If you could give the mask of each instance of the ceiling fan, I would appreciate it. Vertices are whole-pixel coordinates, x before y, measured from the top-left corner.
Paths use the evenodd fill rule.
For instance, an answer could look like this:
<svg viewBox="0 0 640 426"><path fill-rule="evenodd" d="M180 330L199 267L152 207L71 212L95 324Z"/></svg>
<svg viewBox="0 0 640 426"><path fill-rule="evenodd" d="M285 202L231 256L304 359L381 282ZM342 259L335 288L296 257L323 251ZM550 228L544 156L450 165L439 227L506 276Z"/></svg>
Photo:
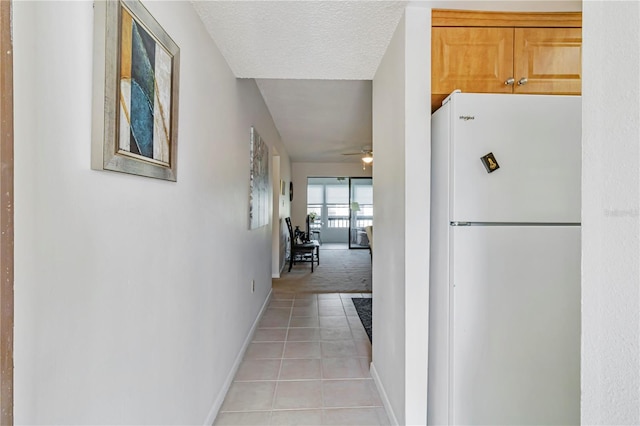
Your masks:
<svg viewBox="0 0 640 426"><path fill-rule="evenodd" d="M345 153L341 154L344 155L358 155L362 156L362 159L363 163L367 164L371 164L373 161L373 150L369 147L363 147L359 152Z"/></svg>

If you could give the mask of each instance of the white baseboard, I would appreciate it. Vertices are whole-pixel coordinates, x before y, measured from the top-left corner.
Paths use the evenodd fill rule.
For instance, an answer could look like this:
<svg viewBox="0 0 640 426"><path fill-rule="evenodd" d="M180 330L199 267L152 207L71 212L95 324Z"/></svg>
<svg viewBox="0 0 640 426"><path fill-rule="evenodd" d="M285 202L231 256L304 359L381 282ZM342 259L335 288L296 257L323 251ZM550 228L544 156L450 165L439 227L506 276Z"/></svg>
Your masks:
<svg viewBox="0 0 640 426"><path fill-rule="evenodd" d="M270 290L261 309L256 318L244 342L224 383L222 388L214 401L205 421L204 425L209 426L213 424L221 407L225 397L231 385L248 347L251 342L260 320L262 317L270 301L272 294L272 290Z"/></svg>
<svg viewBox="0 0 640 426"><path fill-rule="evenodd" d="M383 404L391 425L398 426L399 423L392 408L386 392L381 382L373 361L370 366L370 372L374 382L382 400Z"/></svg>
<svg viewBox="0 0 640 426"><path fill-rule="evenodd" d="M276 278L276 279L280 278L287 264L286 259L280 266L279 272L272 274L272 278Z"/></svg>

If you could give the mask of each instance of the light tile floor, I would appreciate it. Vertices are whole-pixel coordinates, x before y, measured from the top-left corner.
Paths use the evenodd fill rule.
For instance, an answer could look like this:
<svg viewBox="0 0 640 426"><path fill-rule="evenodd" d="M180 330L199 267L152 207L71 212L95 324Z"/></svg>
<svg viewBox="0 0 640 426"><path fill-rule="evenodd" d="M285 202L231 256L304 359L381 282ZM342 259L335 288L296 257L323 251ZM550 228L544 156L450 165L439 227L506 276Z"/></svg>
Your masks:
<svg viewBox="0 0 640 426"><path fill-rule="evenodd" d="M310 294L274 293L216 419L215 425L388 425L389 421L369 372L371 357L371 345L351 300L352 297L371 297L371 294Z"/></svg>

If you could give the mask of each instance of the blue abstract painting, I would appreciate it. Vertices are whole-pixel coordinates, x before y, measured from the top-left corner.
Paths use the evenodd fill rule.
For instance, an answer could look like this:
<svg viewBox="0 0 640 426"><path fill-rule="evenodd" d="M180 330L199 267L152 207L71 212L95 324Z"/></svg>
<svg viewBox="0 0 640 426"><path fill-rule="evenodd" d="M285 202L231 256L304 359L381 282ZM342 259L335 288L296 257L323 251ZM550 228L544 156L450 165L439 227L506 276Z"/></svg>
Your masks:
<svg viewBox="0 0 640 426"><path fill-rule="evenodd" d="M120 75L120 111L119 152L132 155L156 163L170 165L170 130L171 76L171 56L164 49L127 10L122 8Z"/></svg>

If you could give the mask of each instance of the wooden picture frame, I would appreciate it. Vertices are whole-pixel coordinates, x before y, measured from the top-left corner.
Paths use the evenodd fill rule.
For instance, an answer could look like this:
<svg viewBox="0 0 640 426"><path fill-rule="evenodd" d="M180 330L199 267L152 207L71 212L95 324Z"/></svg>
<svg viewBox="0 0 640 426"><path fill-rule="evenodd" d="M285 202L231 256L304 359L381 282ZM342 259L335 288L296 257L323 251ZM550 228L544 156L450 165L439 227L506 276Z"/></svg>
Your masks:
<svg viewBox="0 0 640 426"><path fill-rule="evenodd" d="M180 49L143 5L138 0L120 0L116 1L95 1L94 6L94 64L92 150L92 168L96 170L108 170L173 181L177 181L177 152Z"/></svg>

